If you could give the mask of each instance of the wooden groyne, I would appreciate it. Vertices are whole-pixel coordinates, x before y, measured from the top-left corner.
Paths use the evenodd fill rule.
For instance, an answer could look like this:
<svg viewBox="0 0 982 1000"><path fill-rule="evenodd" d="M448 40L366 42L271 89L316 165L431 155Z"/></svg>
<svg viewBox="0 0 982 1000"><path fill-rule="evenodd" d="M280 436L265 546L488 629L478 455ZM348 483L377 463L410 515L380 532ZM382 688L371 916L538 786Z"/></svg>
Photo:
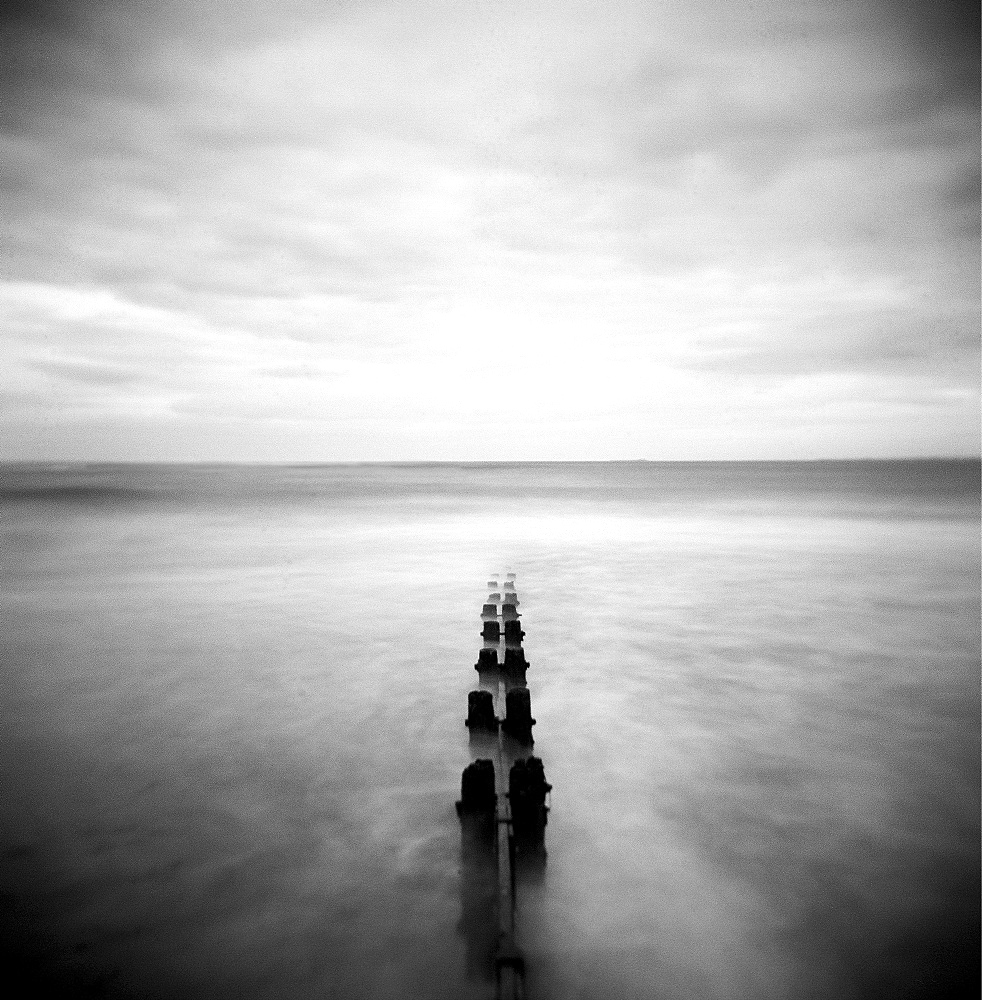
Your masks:
<svg viewBox="0 0 982 1000"><path fill-rule="evenodd" d="M491 977L497 999L512 1000L525 996L525 959L518 942L518 895L522 885L543 877L546 855L544 840L551 787L546 780L541 759L532 755L534 720L526 675L530 665L525 656L514 573L508 573L501 588L496 578L488 582L488 595L481 612L483 644L476 665L479 687L469 693L467 719L473 762L463 771L458 809L462 834L462 923L467 939L469 973Z"/></svg>

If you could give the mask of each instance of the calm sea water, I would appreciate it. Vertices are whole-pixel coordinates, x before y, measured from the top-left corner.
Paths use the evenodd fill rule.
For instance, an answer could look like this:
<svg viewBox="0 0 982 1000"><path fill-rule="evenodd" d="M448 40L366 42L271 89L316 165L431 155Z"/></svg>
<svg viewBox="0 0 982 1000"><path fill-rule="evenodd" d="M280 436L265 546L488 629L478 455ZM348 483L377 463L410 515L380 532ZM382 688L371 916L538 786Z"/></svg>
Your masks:
<svg viewBox="0 0 982 1000"><path fill-rule="evenodd" d="M539 756L553 785L545 882L522 897L519 922L534 997L749 999L942 997L965 972L979 975L979 463L947 461L879 463L475 465L268 467L9 465L0 468L2 572L0 802L5 947L30 981L61 985L69 995L205 998L478 998L488 989L465 976L460 891L459 775L471 758L463 722L481 640L479 615L491 573L517 573Z"/></svg>

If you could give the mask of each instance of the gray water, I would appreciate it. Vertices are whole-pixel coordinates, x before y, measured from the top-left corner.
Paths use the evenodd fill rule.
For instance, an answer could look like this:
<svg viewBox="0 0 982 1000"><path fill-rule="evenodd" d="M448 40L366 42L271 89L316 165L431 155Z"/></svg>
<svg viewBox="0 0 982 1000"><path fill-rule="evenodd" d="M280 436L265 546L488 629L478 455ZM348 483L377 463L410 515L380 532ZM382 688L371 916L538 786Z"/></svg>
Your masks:
<svg viewBox="0 0 982 1000"><path fill-rule="evenodd" d="M471 757L463 721L474 674L486 580L511 569L518 578L538 753L553 787L545 882L523 894L518 920L535 998L885 998L953 995L960 976L979 973L979 464L950 462L261 467L9 465L0 467L3 737L0 760L5 946L14 968L71 996L219 998L486 997L487 984L466 978L461 929L459 779Z"/></svg>

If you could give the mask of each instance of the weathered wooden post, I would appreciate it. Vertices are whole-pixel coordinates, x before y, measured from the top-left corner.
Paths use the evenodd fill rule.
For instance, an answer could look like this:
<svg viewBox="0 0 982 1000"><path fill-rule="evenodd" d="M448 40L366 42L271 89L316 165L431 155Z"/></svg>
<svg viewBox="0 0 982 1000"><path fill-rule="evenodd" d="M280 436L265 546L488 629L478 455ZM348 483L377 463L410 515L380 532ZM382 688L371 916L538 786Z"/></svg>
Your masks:
<svg viewBox="0 0 982 1000"><path fill-rule="evenodd" d="M478 660L474 668L480 673L497 671L499 666L498 657L498 652L496 648L484 648L479 651Z"/></svg>
<svg viewBox="0 0 982 1000"><path fill-rule="evenodd" d="M485 640L498 641L501 635L500 624L497 620L486 620L483 625L481 634Z"/></svg>
<svg viewBox="0 0 982 1000"><path fill-rule="evenodd" d="M516 617L515 619L504 621L504 633L506 645L522 644L521 643L526 633L522 629L520 623Z"/></svg>
<svg viewBox="0 0 982 1000"><path fill-rule="evenodd" d="M468 975L489 979L495 974L495 963L498 947L498 905L499 883L497 801L493 761L479 758L462 771L461 798L456 805L461 824L461 929L466 939L466 962Z"/></svg>
<svg viewBox="0 0 982 1000"><path fill-rule="evenodd" d="M493 698L491 692L484 690L476 690L470 692L468 696L468 716L464 724L473 731L497 732L499 722L495 715Z"/></svg>
<svg viewBox="0 0 982 1000"><path fill-rule="evenodd" d="M510 676L524 675L529 666L522 646L516 647L506 647L503 668L505 673Z"/></svg>
<svg viewBox="0 0 982 1000"><path fill-rule="evenodd" d="M552 787L545 779L542 759L532 756L513 763L509 777L509 800L511 808L513 831L516 847L531 848L542 847L544 840L544 832L547 821L548 809L546 798Z"/></svg>
<svg viewBox="0 0 982 1000"><path fill-rule="evenodd" d="M462 773L461 786L461 799L456 804L457 813L461 818L473 819L490 824L490 832L494 835L497 811L497 799L495 785L495 774L493 761L489 759L478 759L466 767Z"/></svg>
<svg viewBox="0 0 982 1000"><path fill-rule="evenodd" d="M527 686L527 679L526 672L529 665L521 647L508 647L505 652L505 659L500 674L504 681L506 692L516 688L523 688Z"/></svg>
<svg viewBox="0 0 982 1000"><path fill-rule="evenodd" d="M497 605L494 603L485 603L483 606L481 615L482 619L497 619Z"/></svg>
<svg viewBox="0 0 982 1000"><path fill-rule="evenodd" d="M513 763L509 776L509 790L508 794L512 824L513 871L519 880L539 881L544 874L546 861L546 852L544 844L544 832L548 817L547 797L552 787L546 780L541 759L533 757Z"/></svg>
<svg viewBox="0 0 982 1000"><path fill-rule="evenodd" d="M530 695L527 688L517 687L506 692L506 715L500 726L503 731L521 744L531 746L534 741L532 735L532 727L536 722L531 716Z"/></svg>
<svg viewBox="0 0 982 1000"><path fill-rule="evenodd" d="M502 603L502 619L504 622L517 621L519 617L516 605L512 603Z"/></svg>

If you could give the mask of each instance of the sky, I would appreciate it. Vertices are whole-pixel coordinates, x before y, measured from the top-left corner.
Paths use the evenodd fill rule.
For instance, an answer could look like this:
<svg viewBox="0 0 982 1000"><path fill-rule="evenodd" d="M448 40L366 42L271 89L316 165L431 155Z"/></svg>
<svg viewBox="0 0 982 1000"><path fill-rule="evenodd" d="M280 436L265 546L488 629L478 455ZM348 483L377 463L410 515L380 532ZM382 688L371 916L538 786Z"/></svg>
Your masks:
<svg viewBox="0 0 982 1000"><path fill-rule="evenodd" d="M1 16L0 460L291 461L749 459L978 455L980 446L979 3L905 0L480 0L193 0L14 1Z"/></svg>

